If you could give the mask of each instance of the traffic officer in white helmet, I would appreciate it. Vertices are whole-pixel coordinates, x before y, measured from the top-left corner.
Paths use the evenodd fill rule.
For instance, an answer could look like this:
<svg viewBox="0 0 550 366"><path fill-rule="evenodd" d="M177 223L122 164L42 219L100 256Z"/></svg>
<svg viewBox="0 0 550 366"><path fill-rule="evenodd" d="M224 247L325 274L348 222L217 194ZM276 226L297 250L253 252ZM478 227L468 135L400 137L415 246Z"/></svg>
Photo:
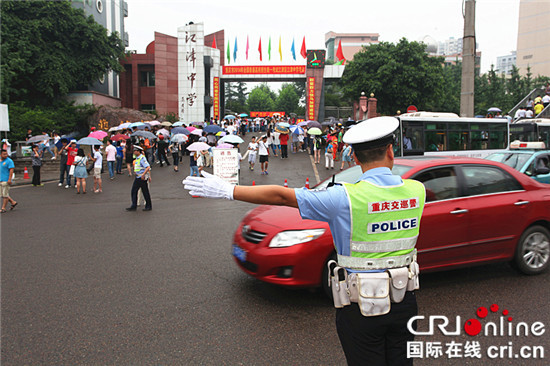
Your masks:
<svg viewBox="0 0 550 366"><path fill-rule="evenodd" d="M413 340L413 335L406 329L408 320L417 314L417 305L414 290L418 288L418 269L415 246L425 199L425 188L421 183L413 180L404 180L391 172L394 160L393 145L399 121L392 117L379 117L364 121L351 128L343 137L343 141L352 145L355 162L360 165L363 173L356 184L335 185L324 190L291 189L279 186L233 186L217 177L206 173L204 178L188 177L182 182L191 194L204 197L232 199L261 204L284 205L298 208L302 218L327 222L331 229L337 254L337 262L329 263L329 278L335 306L337 330L347 361L349 365L412 365L412 359L407 359L407 342Z"/></svg>

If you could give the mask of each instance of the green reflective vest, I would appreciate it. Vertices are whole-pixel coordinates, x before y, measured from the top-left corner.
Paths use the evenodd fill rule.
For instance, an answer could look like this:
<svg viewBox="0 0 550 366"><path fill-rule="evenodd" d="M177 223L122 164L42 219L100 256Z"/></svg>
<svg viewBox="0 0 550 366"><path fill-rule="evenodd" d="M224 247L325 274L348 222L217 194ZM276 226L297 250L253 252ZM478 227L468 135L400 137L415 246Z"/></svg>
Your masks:
<svg viewBox="0 0 550 366"><path fill-rule="evenodd" d="M134 161L134 172L136 175L136 177L141 177L141 176L145 170L145 168L141 166L141 159L145 159L145 157L143 153L141 153L140 156L135 158Z"/></svg>
<svg viewBox="0 0 550 366"><path fill-rule="evenodd" d="M338 265L348 268L359 270L365 270L394 268L406 266L412 262L416 254L415 246L419 231L420 221L425 201L425 188L421 182L405 179L401 185L395 186L379 186L367 181L361 181L355 184L344 184L350 205L351 217L350 256L338 255Z"/></svg>

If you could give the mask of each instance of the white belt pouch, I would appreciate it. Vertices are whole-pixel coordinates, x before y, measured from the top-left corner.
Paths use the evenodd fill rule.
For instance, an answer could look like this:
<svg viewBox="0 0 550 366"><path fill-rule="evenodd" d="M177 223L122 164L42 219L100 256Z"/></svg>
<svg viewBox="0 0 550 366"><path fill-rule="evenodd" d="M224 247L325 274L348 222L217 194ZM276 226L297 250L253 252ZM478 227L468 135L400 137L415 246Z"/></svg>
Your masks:
<svg viewBox="0 0 550 366"><path fill-rule="evenodd" d="M357 301L363 316L375 316L387 314L390 310L391 305L390 300L390 278L387 272L378 272L374 273L356 273L358 292L357 290L358 297Z"/></svg>

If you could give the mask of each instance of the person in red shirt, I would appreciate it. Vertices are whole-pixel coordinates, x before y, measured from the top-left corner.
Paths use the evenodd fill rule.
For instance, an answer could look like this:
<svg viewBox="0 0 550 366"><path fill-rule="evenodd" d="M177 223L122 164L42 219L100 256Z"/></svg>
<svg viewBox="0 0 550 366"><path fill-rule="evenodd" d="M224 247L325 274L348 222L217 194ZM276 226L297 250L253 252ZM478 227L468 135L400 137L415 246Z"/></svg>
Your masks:
<svg viewBox="0 0 550 366"><path fill-rule="evenodd" d="M67 165L70 169L73 165L74 160L77 155L78 150L76 147L76 140L72 140L70 144L66 149L68 154L67 159ZM67 180L67 184L64 188L69 188L71 184L71 178L74 174L74 169L73 167L73 172L70 172L70 174ZM76 186L76 178L74 178L75 184L75 188Z"/></svg>
<svg viewBox="0 0 550 366"><path fill-rule="evenodd" d="M288 158L288 152L287 148L289 136L286 134L281 133L279 137L281 148L281 158L283 159Z"/></svg>

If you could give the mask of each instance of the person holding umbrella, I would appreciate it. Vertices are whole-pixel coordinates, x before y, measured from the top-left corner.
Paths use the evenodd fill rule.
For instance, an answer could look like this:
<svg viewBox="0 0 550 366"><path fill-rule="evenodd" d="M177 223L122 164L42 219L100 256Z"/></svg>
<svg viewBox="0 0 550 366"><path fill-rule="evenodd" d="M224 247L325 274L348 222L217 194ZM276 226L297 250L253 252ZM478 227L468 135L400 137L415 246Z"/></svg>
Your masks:
<svg viewBox="0 0 550 366"><path fill-rule="evenodd" d="M134 168L135 178L132 186L131 193L132 205L125 210L128 211L137 211L137 199L138 191L141 189L146 202L143 211L152 211L152 204L148 184L150 168L150 164L148 162L143 153L143 148L137 145L133 145L133 152L135 156L134 163Z"/></svg>
<svg viewBox="0 0 550 366"><path fill-rule="evenodd" d="M32 156L31 154L33 172L32 185L36 187L37 186L43 186L40 181L40 171L42 164L42 159L43 151L40 151L38 145L34 144L32 147Z"/></svg>
<svg viewBox="0 0 550 366"><path fill-rule="evenodd" d="M94 193L101 193L102 191L102 184L101 173L103 161L103 157L100 151L100 146L98 145L94 145L94 154L92 160L94 164L93 169L94 186L93 187Z"/></svg>

